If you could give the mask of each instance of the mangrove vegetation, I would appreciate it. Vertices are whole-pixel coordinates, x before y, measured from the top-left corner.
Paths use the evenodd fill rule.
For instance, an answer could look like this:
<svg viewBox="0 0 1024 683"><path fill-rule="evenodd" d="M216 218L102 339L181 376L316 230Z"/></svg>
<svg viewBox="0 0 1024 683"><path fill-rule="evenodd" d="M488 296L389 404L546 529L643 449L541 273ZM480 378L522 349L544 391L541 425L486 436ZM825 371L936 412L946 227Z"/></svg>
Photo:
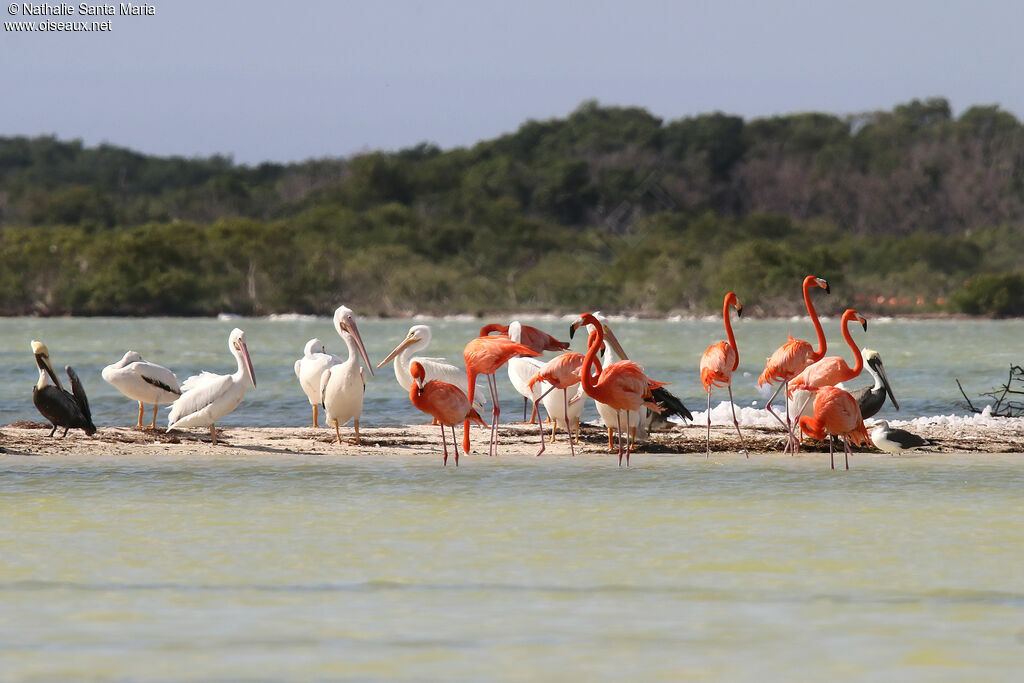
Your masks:
<svg viewBox="0 0 1024 683"><path fill-rule="evenodd" d="M798 285L807 272L829 278L836 294L821 304L830 313L853 304L866 313L1024 315L1024 126L997 106L974 106L955 117L947 100L937 98L847 117L811 113L747 120L720 112L665 122L642 109L584 103L564 119L526 122L515 132L465 148L443 150L427 143L408 149L284 164L237 165L229 158L153 157L108 144L91 147L50 137L0 137L0 313L51 315L167 315L326 313L342 302L366 314L604 310L656 315L718 311L723 291L735 290L751 313L782 314L799 311Z"/></svg>

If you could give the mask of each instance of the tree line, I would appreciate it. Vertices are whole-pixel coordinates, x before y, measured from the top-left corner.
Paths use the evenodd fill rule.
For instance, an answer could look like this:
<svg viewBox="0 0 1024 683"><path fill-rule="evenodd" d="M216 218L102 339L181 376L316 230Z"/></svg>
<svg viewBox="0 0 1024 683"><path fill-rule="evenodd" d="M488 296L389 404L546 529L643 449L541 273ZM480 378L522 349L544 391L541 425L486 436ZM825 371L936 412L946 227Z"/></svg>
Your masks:
<svg viewBox="0 0 1024 683"><path fill-rule="evenodd" d="M744 304L766 315L799 311L794 284L807 272L823 275L855 296L858 309L890 313L1024 315L1024 272L1017 258L1024 230L1024 126L996 106L974 106L955 118L947 101L939 98L899 105L892 110L841 117L814 113L749 120L717 113L664 122L640 108L606 107L587 101L565 118L524 123L517 131L465 148L442 150L432 145L289 164L236 165L228 158L154 157L110 145L92 147L48 137L0 139L0 312L11 314L177 314L329 312L340 299L369 313L547 311L597 307L652 315L715 312L726 289L741 292Z"/></svg>

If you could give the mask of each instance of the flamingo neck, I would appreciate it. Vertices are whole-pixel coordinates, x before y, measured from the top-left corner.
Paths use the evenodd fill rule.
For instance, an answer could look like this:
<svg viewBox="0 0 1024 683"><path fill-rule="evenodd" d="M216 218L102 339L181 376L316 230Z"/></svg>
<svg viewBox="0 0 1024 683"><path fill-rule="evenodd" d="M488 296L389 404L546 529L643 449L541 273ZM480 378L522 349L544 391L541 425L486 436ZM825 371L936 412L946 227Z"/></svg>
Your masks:
<svg viewBox="0 0 1024 683"><path fill-rule="evenodd" d="M726 301L723 307L723 314L724 324L729 344L735 352L735 360L732 368L733 372L737 369L739 360L738 349L733 332L729 310L731 301L727 300Z"/></svg>
<svg viewBox="0 0 1024 683"><path fill-rule="evenodd" d="M850 317L844 315L843 321L842 332L843 337L852 350L855 358L855 363L851 371L852 373L850 378L856 377L862 370L864 366L863 358L857 345L853 338L849 328L850 321L854 319L851 315ZM876 379L876 384L880 384L880 379Z"/></svg>
<svg viewBox="0 0 1024 683"><path fill-rule="evenodd" d="M597 383L597 379L601 371L600 369L593 373L591 372L597 360L597 354L601 347L604 346L604 334L600 323L595 320L593 322L595 333L594 337L588 345L587 351L584 357L581 373L581 379L585 392L589 394L596 389Z"/></svg>
<svg viewBox="0 0 1024 683"><path fill-rule="evenodd" d="M817 335L817 340L818 346L812 356L815 361L819 360L824 357L826 350L826 341L824 333L810 295L810 290L813 285L813 281L804 282L803 293L806 307Z"/></svg>

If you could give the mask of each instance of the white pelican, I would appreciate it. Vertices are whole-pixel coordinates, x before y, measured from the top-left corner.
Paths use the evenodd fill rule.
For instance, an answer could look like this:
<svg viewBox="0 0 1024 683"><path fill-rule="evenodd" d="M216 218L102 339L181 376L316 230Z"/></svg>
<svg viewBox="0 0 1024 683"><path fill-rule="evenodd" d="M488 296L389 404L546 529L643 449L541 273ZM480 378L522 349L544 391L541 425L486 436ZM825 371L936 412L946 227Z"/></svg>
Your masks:
<svg viewBox="0 0 1024 683"><path fill-rule="evenodd" d="M444 358L413 356L414 353L425 351L432 340L432 333L429 326L420 324L410 327L407 336L375 367L379 369L393 360L396 380L407 393L412 389L413 381L410 370L413 361L418 361L424 372L423 383L438 380L455 385L468 394L467 376L465 371L447 362ZM475 409L479 410L481 406L475 405Z"/></svg>
<svg viewBox="0 0 1024 683"><path fill-rule="evenodd" d="M320 381L323 374L328 368L341 362L338 356L326 353L325 346L319 338L312 338L305 344L303 356L294 363L294 370L297 378L313 410L313 428L320 426L318 412L322 398L320 390Z"/></svg>
<svg viewBox="0 0 1024 683"><path fill-rule="evenodd" d="M524 422L526 422L526 401L529 400L533 406L528 424L533 424L537 416L537 402L545 389L535 384L532 389L529 385L530 380L546 363L541 357L517 356L509 359L507 369L510 381L517 392L524 396ZM507 328L508 336L513 342L522 343L522 327L520 321L512 321Z"/></svg>
<svg viewBox="0 0 1024 683"><path fill-rule="evenodd" d="M179 382L175 374L167 368L144 360L138 352L129 349L119 361L105 367L101 373L102 378L127 397L138 402L139 406L137 427L143 427L144 404L149 403L153 404L153 418L151 428L156 429L157 410L160 404L173 403L182 394Z"/></svg>
<svg viewBox="0 0 1024 683"><path fill-rule="evenodd" d="M360 445L359 424L366 381L360 361L360 355L372 376L373 369L357 327L353 312L347 306L341 306L335 311L333 320L336 331L345 343L348 350L348 357L344 362L331 366L323 372L320 382L320 395L327 422L333 422L337 438L337 444L341 442L339 427L354 419L355 443Z"/></svg>
<svg viewBox="0 0 1024 683"><path fill-rule="evenodd" d="M39 379L33 389L33 402L39 411L53 426L49 435L52 437L58 427L64 427L63 438L67 435L70 428L81 428L89 435L95 434L96 428L91 419L91 414L84 388L74 370L69 366L64 366L71 383L72 393L64 390L51 364L47 347L43 342L32 340L31 346L39 371Z"/></svg>
<svg viewBox="0 0 1024 683"><path fill-rule="evenodd" d="M190 377L181 385L182 395L172 404L168 418L168 431L176 427L196 427L209 426L213 445L217 444L215 422L235 409L242 401L250 383L256 388L254 373L245 338L245 333L236 327L229 335L229 349L237 363L237 371L230 375L222 375L206 372Z"/></svg>

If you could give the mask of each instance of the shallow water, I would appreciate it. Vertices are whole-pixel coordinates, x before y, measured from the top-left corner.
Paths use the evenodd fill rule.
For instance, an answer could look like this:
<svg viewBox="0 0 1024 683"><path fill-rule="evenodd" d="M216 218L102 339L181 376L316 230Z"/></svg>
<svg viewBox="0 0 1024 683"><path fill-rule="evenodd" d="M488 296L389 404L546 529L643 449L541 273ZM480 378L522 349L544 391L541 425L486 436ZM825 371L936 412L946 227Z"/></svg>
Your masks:
<svg viewBox="0 0 1024 683"><path fill-rule="evenodd" d="M410 679L657 678L770 679L1005 680L1018 676L1024 657L1024 456L857 456L850 472L828 470L824 456L644 456L629 471L602 457L474 457L458 469L439 467L435 457L237 456L229 453L209 459L157 457L9 457L0 459L0 601L0 680Z"/></svg>
<svg viewBox="0 0 1024 683"><path fill-rule="evenodd" d="M99 372L132 347L146 358L174 369L180 380L203 369L224 374L235 371L234 360L227 350L227 336L234 326L245 329L259 388L250 390L241 406L218 423L227 426L303 426L311 420L311 409L294 376L293 365L308 338L319 337L330 352L345 355L345 349L329 319L235 319L111 318L45 319L24 318L0 320L0 423L39 418L31 402L31 387L39 376L30 349L31 339L46 341L59 374L70 363L83 379L97 426L127 424L136 419L137 407L101 379ZM854 330L855 340L880 352L901 408L898 414L889 405L881 417L908 419L925 415L966 413L954 379L959 378L972 398L1004 381L1009 364L1020 363L1024 345L1024 320L1000 321L976 320L916 321L870 320L868 331ZM672 383L670 388L693 410L703 410L707 401L699 382L698 361L705 347L725 336L721 319L672 322L649 320L613 322L613 328L632 358L642 362L653 378ZM765 397L755 385L765 359L789 335L814 340L809 320L738 320L735 327L742 362L732 382L738 406L763 406ZM422 419L397 383L392 366L386 366L368 381L362 421L367 426L408 424ZM423 355L444 357L462 367L462 347L479 329L483 320L432 320L434 343ZM358 322L372 362L376 364L404 338L411 321L366 319ZM504 371L498 372L503 415L520 415L523 408ZM828 353L853 360L851 351L840 338L838 318L823 322L830 344ZM568 341L568 320L522 318ZM597 420L596 410L588 400L584 420ZM867 374L850 384L856 387L871 384ZM572 348L584 351L584 340L577 336ZM161 410L159 422L166 425L166 407ZM726 392L719 391L714 400L727 400Z"/></svg>

